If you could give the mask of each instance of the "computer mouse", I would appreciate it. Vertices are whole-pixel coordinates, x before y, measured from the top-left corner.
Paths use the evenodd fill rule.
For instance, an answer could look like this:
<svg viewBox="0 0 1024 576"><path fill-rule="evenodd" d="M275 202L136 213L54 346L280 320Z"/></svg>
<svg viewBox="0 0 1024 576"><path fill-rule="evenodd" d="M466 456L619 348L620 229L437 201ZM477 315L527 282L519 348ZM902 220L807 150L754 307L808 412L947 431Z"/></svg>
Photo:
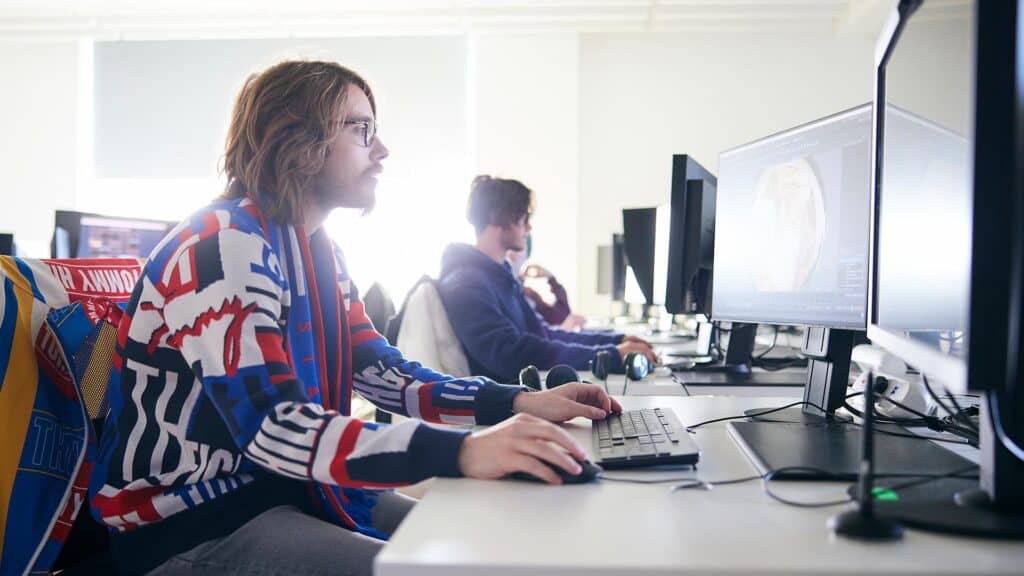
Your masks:
<svg viewBox="0 0 1024 576"><path fill-rule="evenodd" d="M556 466L549 466L562 480L563 484L581 484L593 481L601 476L603 469L588 460L580 462L581 468L581 472L576 475L571 474ZM515 479L543 483L544 480L526 472L517 472L507 476Z"/></svg>

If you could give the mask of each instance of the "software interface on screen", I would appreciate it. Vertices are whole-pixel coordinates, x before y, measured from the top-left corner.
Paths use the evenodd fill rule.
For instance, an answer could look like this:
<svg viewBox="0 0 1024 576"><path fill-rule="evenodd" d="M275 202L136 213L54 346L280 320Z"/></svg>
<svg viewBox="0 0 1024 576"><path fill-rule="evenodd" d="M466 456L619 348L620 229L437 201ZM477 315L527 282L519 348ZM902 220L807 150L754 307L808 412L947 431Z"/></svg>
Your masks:
<svg viewBox="0 0 1024 576"><path fill-rule="evenodd" d="M713 318L725 320L812 325L862 330L866 325L866 303L870 169L871 106L865 105L725 152L720 157L716 219Z"/></svg>
<svg viewBox="0 0 1024 576"><path fill-rule="evenodd" d="M81 258L112 257L147 257L154 248L170 229L168 224L150 221L113 219L84 216L81 220L81 229L76 257Z"/></svg>

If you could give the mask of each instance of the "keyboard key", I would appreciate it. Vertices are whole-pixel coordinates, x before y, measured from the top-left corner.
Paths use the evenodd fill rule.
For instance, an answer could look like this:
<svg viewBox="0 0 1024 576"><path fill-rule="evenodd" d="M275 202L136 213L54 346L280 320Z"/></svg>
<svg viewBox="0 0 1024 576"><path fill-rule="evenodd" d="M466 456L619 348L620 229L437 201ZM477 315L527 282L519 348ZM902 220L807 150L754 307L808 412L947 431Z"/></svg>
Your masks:
<svg viewBox="0 0 1024 576"><path fill-rule="evenodd" d="M615 468L655 465L660 463L691 464L696 463L699 453L672 409L655 408L627 411L619 415L612 415L600 422L594 422L592 429L592 444L601 464Z"/></svg>
<svg viewBox="0 0 1024 576"><path fill-rule="evenodd" d="M627 455L631 458L637 457L654 456L656 452L653 445L648 444L644 445L639 445L634 448L627 449Z"/></svg>

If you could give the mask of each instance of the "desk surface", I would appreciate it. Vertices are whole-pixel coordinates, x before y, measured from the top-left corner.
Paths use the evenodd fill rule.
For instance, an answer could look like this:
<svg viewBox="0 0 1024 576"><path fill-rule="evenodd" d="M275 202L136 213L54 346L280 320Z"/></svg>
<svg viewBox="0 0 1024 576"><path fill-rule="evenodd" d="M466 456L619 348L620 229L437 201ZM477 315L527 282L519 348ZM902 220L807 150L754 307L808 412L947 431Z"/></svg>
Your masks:
<svg viewBox="0 0 1024 576"><path fill-rule="evenodd" d="M658 371L639 381L626 381L625 376L621 374L610 374L607 383L607 390L613 395L646 396L690 396L707 395L773 397L802 397L805 369L788 369L767 375L780 375L778 383L751 385L740 385L728 380L728 374L704 374L705 377L716 377L694 380L691 374L684 372L676 373L674 379ZM604 382L596 380L590 372L580 372L580 377L604 387ZM799 382L799 385L785 384L788 382ZM682 386L680 381L687 385Z"/></svg>
<svg viewBox="0 0 1024 576"><path fill-rule="evenodd" d="M1021 574L1024 569L1024 546L1018 543L963 539L908 530L902 543L869 545L834 537L826 527L827 518L844 507L808 509L785 506L763 495L759 481L717 487L711 491L689 490L670 492L668 484L648 485L603 481L586 485L551 486L520 482L438 479L376 559L376 574L383 576L409 575L674 574L879 574ZM713 481L757 474L720 423L699 429L695 439L703 451L698 470L607 472L607 477L662 478L696 477ZM623 397L624 407L671 406L685 424L739 413L748 408L777 406L787 398L696 397ZM792 498L822 501L842 497L847 484L798 482L773 485L778 492ZM573 422L566 426L590 448L588 422Z"/></svg>

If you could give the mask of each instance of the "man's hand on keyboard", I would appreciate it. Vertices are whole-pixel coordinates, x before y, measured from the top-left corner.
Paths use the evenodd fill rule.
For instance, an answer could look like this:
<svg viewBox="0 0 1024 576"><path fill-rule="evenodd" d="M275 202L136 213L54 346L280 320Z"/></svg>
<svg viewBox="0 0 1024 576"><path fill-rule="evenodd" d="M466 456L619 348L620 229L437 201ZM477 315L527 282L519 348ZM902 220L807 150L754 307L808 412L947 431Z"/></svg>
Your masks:
<svg viewBox="0 0 1024 576"><path fill-rule="evenodd" d="M516 394L513 403L513 411L517 413L527 413L554 422L563 422L580 416L596 420L604 419L609 412L622 412L620 404L597 385L571 382L552 389L539 392Z"/></svg>

